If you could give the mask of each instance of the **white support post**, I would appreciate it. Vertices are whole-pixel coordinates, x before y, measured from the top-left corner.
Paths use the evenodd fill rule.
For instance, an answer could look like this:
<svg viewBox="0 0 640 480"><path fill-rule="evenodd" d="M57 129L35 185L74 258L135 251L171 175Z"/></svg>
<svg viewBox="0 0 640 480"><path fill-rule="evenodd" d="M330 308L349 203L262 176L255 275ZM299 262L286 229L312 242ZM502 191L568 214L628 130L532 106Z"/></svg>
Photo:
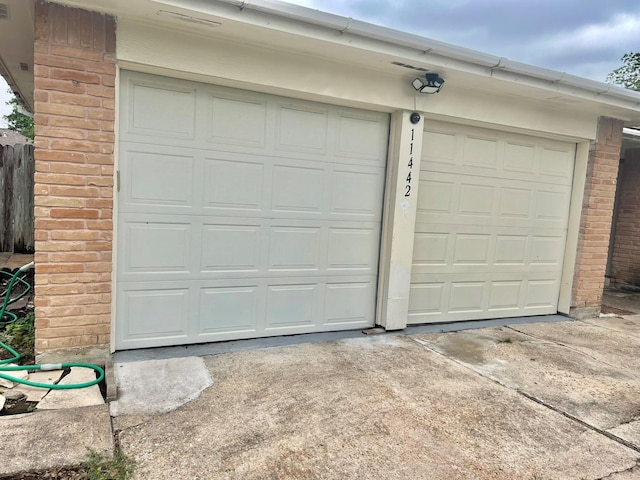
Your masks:
<svg viewBox="0 0 640 480"><path fill-rule="evenodd" d="M386 190L378 290L377 323L387 330L402 330L407 326L415 225L417 205L424 119L420 116L416 123L412 122L412 112L400 111L393 114L391 119L392 125L389 149L389 157Z"/></svg>

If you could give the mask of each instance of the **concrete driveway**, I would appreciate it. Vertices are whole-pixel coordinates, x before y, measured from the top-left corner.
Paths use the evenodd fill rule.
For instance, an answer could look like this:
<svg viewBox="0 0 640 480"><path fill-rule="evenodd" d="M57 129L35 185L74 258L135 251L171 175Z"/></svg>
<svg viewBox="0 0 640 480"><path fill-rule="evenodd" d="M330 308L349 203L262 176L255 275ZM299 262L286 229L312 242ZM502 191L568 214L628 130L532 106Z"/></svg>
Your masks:
<svg viewBox="0 0 640 480"><path fill-rule="evenodd" d="M531 324L440 334L387 334L214 355L199 358L151 361L156 374L144 374L121 390L119 404L111 405L120 446L138 462L137 479L533 479L640 479L640 369L640 315L587 321ZM116 373L127 371L135 371L136 362L116 363ZM164 414L167 399L185 404ZM188 366L179 379L177 364L179 360ZM143 402L130 402L134 396Z"/></svg>

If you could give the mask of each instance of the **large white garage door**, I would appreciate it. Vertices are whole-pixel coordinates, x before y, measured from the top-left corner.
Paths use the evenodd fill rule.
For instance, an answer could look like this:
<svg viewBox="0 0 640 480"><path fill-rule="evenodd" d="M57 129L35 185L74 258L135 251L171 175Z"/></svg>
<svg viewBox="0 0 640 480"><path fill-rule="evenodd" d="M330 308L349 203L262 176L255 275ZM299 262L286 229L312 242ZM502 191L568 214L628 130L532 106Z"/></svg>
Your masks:
<svg viewBox="0 0 640 480"><path fill-rule="evenodd" d="M547 314L556 313L565 245L576 144L477 128L440 124L426 126L423 143L411 286L409 323L420 323Z"/></svg>
<svg viewBox="0 0 640 480"><path fill-rule="evenodd" d="M388 115L325 105L125 71L121 74L119 162L116 347L120 349L368 327L374 324L379 244L388 134Z"/></svg>

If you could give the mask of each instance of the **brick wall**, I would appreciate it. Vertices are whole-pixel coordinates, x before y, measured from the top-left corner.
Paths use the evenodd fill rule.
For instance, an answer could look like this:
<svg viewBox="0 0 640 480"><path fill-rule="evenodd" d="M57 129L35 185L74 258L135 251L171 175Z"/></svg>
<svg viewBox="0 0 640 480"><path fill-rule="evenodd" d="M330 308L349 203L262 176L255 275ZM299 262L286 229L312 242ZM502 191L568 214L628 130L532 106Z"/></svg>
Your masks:
<svg viewBox="0 0 640 480"><path fill-rule="evenodd" d="M597 139L590 150L578 243L577 257L572 296L572 316L579 318L598 314L600 310L606 270L611 223L615 198L617 176L622 138L623 121L601 117L598 124Z"/></svg>
<svg viewBox="0 0 640 480"><path fill-rule="evenodd" d="M615 233L612 254L610 275L613 282L620 283L628 283L640 286L640 149L633 149L626 152L620 184L618 185L619 193L619 199L616 222L613 228Z"/></svg>
<svg viewBox="0 0 640 480"><path fill-rule="evenodd" d="M38 1L36 5L34 73L35 153L35 279L36 353L63 348L107 345L110 339L112 248L113 231L112 214L115 87L115 23L112 17Z"/></svg>

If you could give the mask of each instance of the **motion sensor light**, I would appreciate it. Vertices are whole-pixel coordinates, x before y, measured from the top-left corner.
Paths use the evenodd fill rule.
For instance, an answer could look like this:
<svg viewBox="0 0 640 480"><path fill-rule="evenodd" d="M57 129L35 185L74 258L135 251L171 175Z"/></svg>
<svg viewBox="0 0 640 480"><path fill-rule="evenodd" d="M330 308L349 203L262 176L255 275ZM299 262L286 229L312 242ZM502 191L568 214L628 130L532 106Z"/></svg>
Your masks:
<svg viewBox="0 0 640 480"><path fill-rule="evenodd" d="M445 82L446 81L436 73L425 73L424 79L421 77L416 78L412 83L413 88L420 93L427 94L435 94L439 92L442 88Z"/></svg>

